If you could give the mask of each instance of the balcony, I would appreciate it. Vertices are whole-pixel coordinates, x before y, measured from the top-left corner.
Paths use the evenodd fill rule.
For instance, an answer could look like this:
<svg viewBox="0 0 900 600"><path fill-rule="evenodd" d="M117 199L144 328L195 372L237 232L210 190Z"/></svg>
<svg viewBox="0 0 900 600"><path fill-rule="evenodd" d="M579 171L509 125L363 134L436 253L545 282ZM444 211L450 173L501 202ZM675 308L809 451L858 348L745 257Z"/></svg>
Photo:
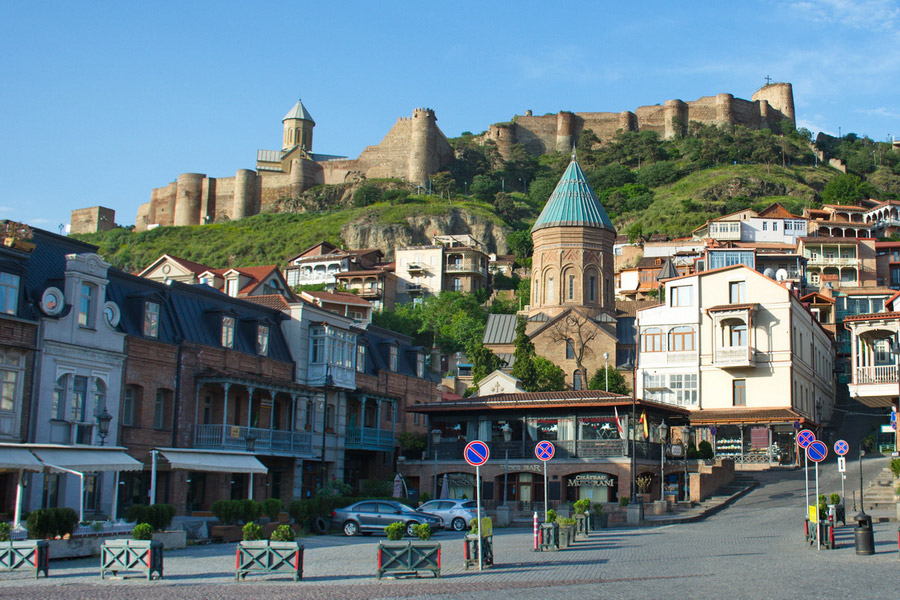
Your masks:
<svg viewBox="0 0 900 600"><path fill-rule="evenodd" d="M388 452L393 451L395 444L395 439L393 433L389 430L385 430L366 427L348 427L346 431L345 448L355 450L383 451Z"/></svg>
<svg viewBox="0 0 900 600"><path fill-rule="evenodd" d="M860 367L856 368L856 375L854 381L857 385L890 383L898 384L897 369L897 365L878 366Z"/></svg>
<svg viewBox="0 0 900 600"><path fill-rule="evenodd" d="M750 349L746 346L738 346L734 347L716 347L714 353L713 362L714 366L722 368L756 366L751 359Z"/></svg>
<svg viewBox="0 0 900 600"><path fill-rule="evenodd" d="M685 352L670 352L672 351L666 353L666 363L670 365L687 364L697 363L698 353L693 351Z"/></svg>
<svg viewBox="0 0 900 600"><path fill-rule="evenodd" d="M425 290L424 286L416 284L408 284L406 287L406 293L409 295L419 295L424 294Z"/></svg>
<svg viewBox="0 0 900 600"><path fill-rule="evenodd" d="M487 276L487 269L475 262L464 261L460 262L448 263L445 268L445 273L451 274L452 273L470 273L479 274L485 277Z"/></svg>
<svg viewBox="0 0 900 600"><path fill-rule="evenodd" d="M360 297L365 299L374 298L381 298L383 291L381 286L367 286L367 287L360 289L358 293Z"/></svg>
<svg viewBox="0 0 900 600"><path fill-rule="evenodd" d="M312 453L311 434L305 432L287 431L247 427L245 426L216 424L197 424L195 428L195 448L238 451L247 452L247 437L251 434L255 438L254 447L254 453L259 454L289 456L308 455Z"/></svg>
<svg viewBox="0 0 900 600"><path fill-rule="evenodd" d="M418 263L412 263L412 262L407 265L408 272L413 273L421 273L425 270L424 266Z"/></svg>
<svg viewBox="0 0 900 600"><path fill-rule="evenodd" d="M844 266L853 267L858 266L860 260L856 257L834 257L814 256L809 258L808 262L808 266Z"/></svg>
<svg viewBox="0 0 900 600"><path fill-rule="evenodd" d="M710 223L709 236L710 237L717 240L741 241L741 232L740 223Z"/></svg>

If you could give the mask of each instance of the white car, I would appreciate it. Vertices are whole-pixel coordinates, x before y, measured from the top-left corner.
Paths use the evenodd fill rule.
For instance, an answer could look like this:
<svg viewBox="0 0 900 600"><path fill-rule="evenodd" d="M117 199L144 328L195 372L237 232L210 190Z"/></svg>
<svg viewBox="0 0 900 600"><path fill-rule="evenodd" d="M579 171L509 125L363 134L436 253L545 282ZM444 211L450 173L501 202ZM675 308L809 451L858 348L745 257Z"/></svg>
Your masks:
<svg viewBox="0 0 900 600"><path fill-rule="evenodd" d="M427 502L417 508L416 511L436 515L442 518L444 523L449 524L447 528L457 531L462 531L468 529L470 521L476 517L477 506L475 500L455 499L440 499Z"/></svg>

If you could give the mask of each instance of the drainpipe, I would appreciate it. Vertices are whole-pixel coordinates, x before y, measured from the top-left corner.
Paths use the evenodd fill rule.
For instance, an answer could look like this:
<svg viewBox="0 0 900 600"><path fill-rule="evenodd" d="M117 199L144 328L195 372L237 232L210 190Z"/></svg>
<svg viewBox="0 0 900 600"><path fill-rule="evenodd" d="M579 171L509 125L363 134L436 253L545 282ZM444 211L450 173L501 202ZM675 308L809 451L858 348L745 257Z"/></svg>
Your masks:
<svg viewBox="0 0 900 600"><path fill-rule="evenodd" d="M172 438L171 447L178 447L177 440L179 418L178 416L181 394L181 389L183 358L183 340L177 340L178 345L176 370L174 384L173 421Z"/></svg>

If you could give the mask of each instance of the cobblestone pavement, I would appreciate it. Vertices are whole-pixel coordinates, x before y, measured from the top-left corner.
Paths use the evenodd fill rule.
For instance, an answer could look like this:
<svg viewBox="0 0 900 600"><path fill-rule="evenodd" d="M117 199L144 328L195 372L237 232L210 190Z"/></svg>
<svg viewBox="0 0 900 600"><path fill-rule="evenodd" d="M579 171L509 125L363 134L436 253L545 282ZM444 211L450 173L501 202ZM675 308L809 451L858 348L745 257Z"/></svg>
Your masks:
<svg viewBox="0 0 900 600"><path fill-rule="evenodd" d="M97 558L51 562L51 576L35 581L23 573L0 573L0 598L56 599L171 598L349 599L431 598L444 600L497 599L497 592L514 599L629 598L897 598L897 524L875 524L876 555L856 556L851 523L837 529L837 550L818 550L803 543L804 473L800 471L759 474L761 485L729 507L699 522L655 527L610 529L598 532L563 551L533 553L531 531L519 529L496 530L494 538L496 565L481 572L463 570L461 534L442 532L433 538L442 543L443 577L378 581L374 578L377 537L347 538L335 535L305 538L304 580L295 584L286 574L248 575L246 582L234 582L234 544L198 546L165 554L165 579L151 582L138 578L100 581ZM820 470L820 491L828 494L841 488L833 464Z"/></svg>

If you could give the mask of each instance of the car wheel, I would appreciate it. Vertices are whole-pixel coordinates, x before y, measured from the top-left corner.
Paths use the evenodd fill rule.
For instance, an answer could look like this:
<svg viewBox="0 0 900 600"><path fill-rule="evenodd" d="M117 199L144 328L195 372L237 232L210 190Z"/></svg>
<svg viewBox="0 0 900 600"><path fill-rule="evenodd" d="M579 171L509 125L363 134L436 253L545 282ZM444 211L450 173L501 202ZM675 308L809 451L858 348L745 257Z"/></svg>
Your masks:
<svg viewBox="0 0 900 600"><path fill-rule="evenodd" d="M463 531L466 527L466 523L464 519L460 517L455 517L452 522L452 527L454 531Z"/></svg>
<svg viewBox="0 0 900 600"><path fill-rule="evenodd" d="M346 536L353 536L359 533L359 525L354 521L346 521L343 525L343 531Z"/></svg>
<svg viewBox="0 0 900 600"><path fill-rule="evenodd" d="M406 532L407 536L411 537L415 537L416 536L415 527L419 524L413 521L409 521L411 522L408 522L406 528Z"/></svg>

